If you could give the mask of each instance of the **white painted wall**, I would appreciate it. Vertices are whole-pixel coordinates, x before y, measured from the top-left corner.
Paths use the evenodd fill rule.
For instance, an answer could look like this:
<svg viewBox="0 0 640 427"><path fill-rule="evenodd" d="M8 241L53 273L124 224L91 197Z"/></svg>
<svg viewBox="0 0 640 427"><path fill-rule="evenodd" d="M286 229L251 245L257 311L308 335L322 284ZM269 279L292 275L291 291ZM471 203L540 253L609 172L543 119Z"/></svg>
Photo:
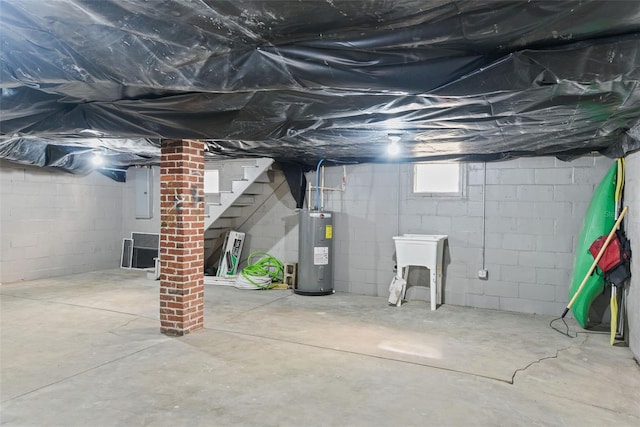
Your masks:
<svg viewBox="0 0 640 427"><path fill-rule="evenodd" d="M566 303L576 237L593 190L613 161L602 157L584 157L568 164L551 158L523 159L487 164L487 235L486 266L489 271L489 281L477 280L481 254L482 164L468 164L468 189L464 199L439 199L411 194L411 164L348 165L347 192L328 194L327 209L335 212L335 289L360 294L387 296L395 262L392 236L403 233L444 233L450 236L447 250L444 301L450 304L549 314L559 314ZM131 172L125 184L115 182L99 174L84 177L0 161L1 229L0 281L7 282L118 267L122 238L133 232L159 232L159 169L154 167L154 218L136 221L134 212L135 186ZM244 254L256 250L266 251L285 261L297 261L298 227L294 201L285 184L277 190L241 228L250 235ZM640 241L640 227L636 213L640 211L640 153L628 157L626 199L631 208L627 227L632 243ZM640 354L640 293L636 292L640 275L637 259L633 265L634 278L629 294L631 345L636 355ZM326 186L340 186L342 167L327 167ZM426 276L420 274L411 276L411 284L419 284Z"/></svg>
<svg viewBox="0 0 640 427"><path fill-rule="evenodd" d="M479 280L476 275L481 266L483 164L468 164L468 186L465 198L437 198L411 194L411 164L383 164L351 165L347 167L347 190L343 193L330 193L326 208L335 212L334 239L335 260L334 287L339 291L370 295L387 296L395 262L394 235L405 233L448 234L449 238L446 254L444 302L450 304L530 313L561 314L568 299L568 290L574 255L575 241L594 190L612 163L609 158L588 156L567 163L551 158L521 159L487 164L486 241L486 267L489 271L489 280ZM287 193L272 210L263 210L261 219L254 224L250 232L255 236L266 234L280 221L294 214L292 197ZM342 167L326 167L326 186L337 187L341 183ZM410 276L410 284L426 283L426 271L417 271ZM287 236L288 247L297 247L297 238L292 227ZM315 181L315 175L311 172L306 178ZM427 292L415 292L416 297Z"/></svg>
<svg viewBox="0 0 640 427"><path fill-rule="evenodd" d="M266 186L264 192L273 192L264 203L246 221L238 230L247 233L241 266L246 265L246 259L252 251L265 251L285 262L297 262L297 245L298 239L297 216L295 212L295 204L285 183L277 188ZM136 177L132 167L127 173L127 181L123 186L122 220L123 224L122 237L130 237L131 232L160 233L160 174L159 167L153 167L154 214L152 219L135 219L135 181ZM220 188L227 191L231 189L231 180L243 178L243 165L250 165L254 160L233 160L229 161L206 161L205 169L220 171L219 180ZM279 170L273 173L283 174Z"/></svg>
<svg viewBox="0 0 640 427"><path fill-rule="evenodd" d="M0 282L5 283L105 269L117 267L120 258L122 224L121 220L123 185L97 173L86 176L78 176L54 170L18 165L0 159L0 186L1 204L0 227L1 252L0 257Z"/></svg>
<svg viewBox="0 0 640 427"><path fill-rule="evenodd" d="M135 210L136 184L135 186L136 175L133 167L128 169L126 181L123 190L122 216L123 220L123 237L130 237L132 232L153 233L160 233L160 166L153 166L153 217L149 219L136 219ZM239 161L224 162L214 162L208 161L205 165L205 169L219 170L220 174L217 185L220 189L220 183L224 180L226 190L230 189L230 175L235 179L242 176L242 170Z"/></svg>
<svg viewBox="0 0 640 427"><path fill-rule="evenodd" d="M635 356L636 360L640 361L640 152L636 152L628 156L626 160L626 170L625 203L629 208L629 212L625 220L627 235L631 242L633 254L631 267L632 271L632 276L628 290L627 306L629 325L629 344L631 349Z"/></svg>
<svg viewBox="0 0 640 427"><path fill-rule="evenodd" d="M444 233L449 235L444 301L451 304L560 315L566 303L576 237L594 189L613 161L603 157L584 157L568 163L551 158L523 159L487 164L487 237L486 266L489 271L489 281L476 279L481 257L482 164L468 164L468 187L465 199L439 199L411 194L411 165L361 165L348 167L347 192L330 194L327 208L336 212L335 239L336 260L335 283L336 290L354 293L387 296L395 262L392 236L401 233ZM243 252L245 258L254 250L266 251L286 262L297 262L298 226L294 201L285 183L276 191L240 229L249 235ZM122 237L133 231L159 233L159 169L154 167L154 217L149 220L136 220L134 211L135 185L132 172L122 188ZM640 152L628 157L626 199L631 208L626 228L635 248L640 240ZM640 262L634 257L632 285L629 290L629 308L632 349L640 359ZM222 170L220 179L228 184L239 175L236 165L214 162L207 166ZM326 186L340 186L342 167L327 167ZM424 274L412 275L410 283L417 284L427 279ZM312 172L307 179L316 180Z"/></svg>
<svg viewBox="0 0 640 427"><path fill-rule="evenodd" d="M295 203L288 186L283 176L279 176L276 182L283 182L278 186L265 186L265 192L272 192L265 202L249 217L238 230L247 233L242 258L241 267L246 266L244 262L253 251L261 251L266 252L285 263L295 263L298 259L298 214L295 208ZM273 171L273 173L282 175L282 171Z"/></svg>

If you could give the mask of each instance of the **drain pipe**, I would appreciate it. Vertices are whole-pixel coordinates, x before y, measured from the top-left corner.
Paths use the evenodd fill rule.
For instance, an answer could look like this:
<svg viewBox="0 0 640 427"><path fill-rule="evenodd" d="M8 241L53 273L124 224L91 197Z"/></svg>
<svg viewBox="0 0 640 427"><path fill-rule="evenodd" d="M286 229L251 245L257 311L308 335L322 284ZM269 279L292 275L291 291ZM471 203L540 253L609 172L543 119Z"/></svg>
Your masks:
<svg viewBox="0 0 640 427"><path fill-rule="evenodd" d="M487 170L486 161L483 164L482 205L482 238L481 261L481 269L478 274L478 277L485 280L488 279L488 272L486 268L486 215L486 180Z"/></svg>

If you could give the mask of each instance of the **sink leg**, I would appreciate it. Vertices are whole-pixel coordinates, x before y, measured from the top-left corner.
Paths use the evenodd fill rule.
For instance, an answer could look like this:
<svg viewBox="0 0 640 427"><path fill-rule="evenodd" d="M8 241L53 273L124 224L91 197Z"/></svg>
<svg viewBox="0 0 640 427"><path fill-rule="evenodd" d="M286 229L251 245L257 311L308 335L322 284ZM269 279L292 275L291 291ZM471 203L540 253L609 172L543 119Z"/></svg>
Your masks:
<svg viewBox="0 0 640 427"><path fill-rule="evenodd" d="M430 297L431 311L436 310L436 304L438 283L436 271L430 271L430 276L431 280L430 285ZM436 269L431 269L434 270Z"/></svg>
<svg viewBox="0 0 640 427"><path fill-rule="evenodd" d="M408 281L409 270L409 266L402 266L404 267L399 267L401 272L402 277L405 281L406 282ZM403 286L402 292L402 296L401 300L403 301L405 300L406 292L406 283L405 286Z"/></svg>

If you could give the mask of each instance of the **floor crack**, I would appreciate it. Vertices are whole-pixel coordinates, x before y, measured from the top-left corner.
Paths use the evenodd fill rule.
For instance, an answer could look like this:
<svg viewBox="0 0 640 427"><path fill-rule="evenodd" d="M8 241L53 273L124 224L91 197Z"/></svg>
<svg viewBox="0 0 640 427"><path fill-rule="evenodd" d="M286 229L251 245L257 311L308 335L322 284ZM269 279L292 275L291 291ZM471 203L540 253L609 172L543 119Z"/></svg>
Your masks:
<svg viewBox="0 0 640 427"><path fill-rule="evenodd" d="M522 368L517 368L513 373L511 379L509 383L512 385L515 383L515 379L516 375L520 372L524 372L525 371L532 366L540 363L546 360L553 359L557 359L560 353L569 349L577 345L571 344L567 346L556 350L555 354L550 356L545 356L531 362ZM588 339L588 335L586 335L583 341L576 346L584 345Z"/></svg>
<svg viewBox="0 0 640 427"><path fill-rule="evenodd" d="M28 391L1 401L0 403L4 403L21 398L28 395L49 387L53 385L58 384L100 368L119 361L145 351L162 343L157 342L146 347L120 356L72 374L65 377L41 386L40 386Z"/></svg>
<svg viewBox="0 0 640 427"><path fill-rule="evenodd" d="M110 309L92 306L69 303L60 301L56 301L49 299L42 299L22 296L12 295L13 294L0 293L0 295L12 297L14 298L40 302L53 304L57 304L86 309L92 310L96 310L115 313L120 314L134 316L137 318L142 318L157 321L158 318L151 317L140 314Z"/></svg>
<svg viewBox="0 0 640 427"><path fill-rule="evenodd" d="M138 316L127 321L111 330L110 330L107 332L117 336L122 336L116 332L119 329L123 328L127 326L131 323L137 320L138 320Z"/></svg>
<svg viewBox="0 0 640 427"><path fill-rule="evenodd" d="M251 312L258 309L265 307L274 303L290 297L290 293L286 295L282 296L275 299L259 305L253 307L247 310L238 313L240 316Z"/></svg>
<svg viewBox="0 0 640 427"><path fill-rule="evenodd" d="M221 328L206 327L207 330L222 332L237 335L254 337L274 341L319 349L341 353L376 359L416 366L423 367L462 374L508 384L513 384L509 380L497 377L441 366L426 363L422 363L363 352L337 348L329 346L302 342L294 340L244 332Z"/></svg>

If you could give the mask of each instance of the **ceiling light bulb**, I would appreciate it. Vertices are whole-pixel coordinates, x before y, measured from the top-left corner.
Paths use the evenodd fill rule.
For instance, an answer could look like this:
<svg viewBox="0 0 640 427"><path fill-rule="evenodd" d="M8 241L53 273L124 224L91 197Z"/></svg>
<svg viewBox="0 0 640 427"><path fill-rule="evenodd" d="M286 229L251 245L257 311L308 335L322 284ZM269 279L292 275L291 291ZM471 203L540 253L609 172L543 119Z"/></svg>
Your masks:
<svg viewBox="0 0 640 427"><path fill-rule="evenodd" d="M97 153L95 153L92 158L92 162L94 166L100 166L103 164L104 160L101 154Z"/></svg>
<svg viewBox="0 0 640 427"><path fill-rule="evenodd" d="M389 155L394 156L398 154L400 150L400 148L399 144L395 142L391 142L389 145L387 150Z"/></svg>

